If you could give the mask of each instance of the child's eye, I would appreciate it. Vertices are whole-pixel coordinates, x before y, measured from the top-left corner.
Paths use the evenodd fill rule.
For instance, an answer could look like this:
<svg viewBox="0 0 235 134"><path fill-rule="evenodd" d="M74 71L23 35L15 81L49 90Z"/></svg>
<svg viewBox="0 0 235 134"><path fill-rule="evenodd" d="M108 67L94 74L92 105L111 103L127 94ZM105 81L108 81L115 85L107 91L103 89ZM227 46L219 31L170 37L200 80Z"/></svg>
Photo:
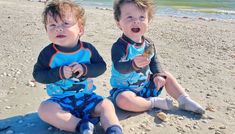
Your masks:
<svg viewBox="0 0 235 134"><path fill-rule="evenodd" d="M73 24L70 22L64 22L63 25L65 28L68 28L72 26Z"/></svg>
<svg viewBox="0 0 235 134"><path fill-rule="evenodd" d="M64 22L64 25L70 25L70 23L68 22Z"/></svg>
<svg viewBox="0 0 235 134"><path fill-rule="evenodd" d="M67 22L63 22L63 24L64 26L68 26L70 24Z"/></svg>
<svg viewBox="0 0 235 134"><path fill-rule="evenodd" d="M144 21L146 17L144 16L140 16L140 21Z"/></svg>
<svg viewBox="0 0 235 134"><path fill-rule="evenodd" d="M127 16L127 19L131 20L133 17L131 16Z"/></svg>
<svg viewBox="0 0 235 134"><path fill-rule="evenodd" d="M49 27L56 27L56 25L54 24L49 24Z"/></svg>

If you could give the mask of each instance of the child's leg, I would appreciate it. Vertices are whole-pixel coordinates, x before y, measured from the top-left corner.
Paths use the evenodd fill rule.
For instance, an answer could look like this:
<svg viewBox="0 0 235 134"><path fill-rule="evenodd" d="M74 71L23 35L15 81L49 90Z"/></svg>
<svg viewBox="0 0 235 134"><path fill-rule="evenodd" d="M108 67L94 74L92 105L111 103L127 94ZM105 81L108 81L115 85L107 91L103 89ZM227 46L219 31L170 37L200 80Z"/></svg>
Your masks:
<svg viewBox="0 0 235 134"><path fill-rule="evenodd" d="M95 116L100 116L101 124L105 130L106 132L107 130L110 131L114 130L116 131L115 129L119 129L117 131L122 132L122 130L120 126L121 126L117 117L115 111L114 107L111 101L107 99L104 99L104 100L97 104L96 108L95 106L95 111L94 111Z"/></svg>
<svg viewBox="0 0 235 134"><path fill-rule="evenodd" d="M165 88L168 94L172 97L177 100L178 97L182 95L186 95L186 93L183 88L177 81L174 77L174 76L167 72L165 72L167 75L166 83Z"/></svg>
<svg viewBox="0 0 235 134"><path fill-rule="evenodd" d="M158 108L165 110L169 110L173 108L174 107L173 102L173 100L169 98L165 98L155 97L148 97L150 98L146 98L151 101L151 105L153 109L155 107Z"/></svg>
<svg viewBox="0 0 235 134"><path fill-rule="evenodd" d="M191 111L196 113L203 114L205 113L205 110L199 105L201 104L199 104L193 100L188 96L181 95L177 100L179 103L179 108L183 109L184 110Z"/></svg>
<svg viewBox="0 0 235 134"><path fill-rule="evenodd" d="M167 72L166 71L167 76L165 88L169 95L176 99L179 103L179 107L182 109L186 110L191 111L202 114L205 113L205 110L196 102L191 99L184 90L183 88L177 81L174 77L174 76Z"/></svg>
<svg viewBox="0 0 235 134"><path fill-rule="evenodd" d="M141 112L146 111L155 107L162 109L167 110L171 109L173 106L173 101L167 98L153 97L148 98L144 98L140 96L137 96L134 92L128 91L123 91L125 92L121 92L116 98L116 102L117 106L124 110L135 112Z"/></svg>
<svg viewBox="0 0 235 134"><path fill-rule="evenodd" d="M117 95L115 102L116 102L117 106L124 110L135 112L141 112L146 111L152 108L151 101L144 98L136 95L134 92L128 91L124 91Z"/></svg>
<svg viewBox="0 0 235 134"><path fill-rule="evenodd" d="M57 103L50 101L44 101L46 102L42 102L39 108L38 113L41 119L46 122L60 129L72 132L75 132L76 127L80 119L65 111L63 111L61 107Z"/></svg>

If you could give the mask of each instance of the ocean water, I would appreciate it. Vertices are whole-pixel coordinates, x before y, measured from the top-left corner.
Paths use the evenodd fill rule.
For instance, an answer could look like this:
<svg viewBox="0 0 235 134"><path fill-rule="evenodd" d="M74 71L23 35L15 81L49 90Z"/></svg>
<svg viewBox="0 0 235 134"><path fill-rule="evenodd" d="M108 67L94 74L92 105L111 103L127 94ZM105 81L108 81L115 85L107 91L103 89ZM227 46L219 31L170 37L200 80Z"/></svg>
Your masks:
<svg viewBox="0 0 235 134"><path fill-rule="evenodd" d="M235 0L155 0L156 6L156 15L169 16L185 17L196 18L215 19L226 20L230 20L235 21ZM112 5L114 0L76 0L77 2L83 4L81 5L99 7L112 8Z"/></svg>

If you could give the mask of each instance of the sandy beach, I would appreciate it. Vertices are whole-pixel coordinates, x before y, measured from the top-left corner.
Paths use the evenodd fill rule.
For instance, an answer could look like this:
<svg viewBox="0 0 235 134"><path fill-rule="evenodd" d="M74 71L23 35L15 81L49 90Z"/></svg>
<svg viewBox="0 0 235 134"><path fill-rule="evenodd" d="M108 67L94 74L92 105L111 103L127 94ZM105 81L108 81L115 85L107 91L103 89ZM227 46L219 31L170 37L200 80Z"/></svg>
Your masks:
<svg viewBox="0 0 235 134"><path fill-rule="evenodd" d="M168 122L161 121L155 114L161 110L155 109L142 113L129 113L117 109L117 113L120 119L125 134L235 134L235 21L226 21L183 18L156 16L151 23L149 31L146 35L154 41L164 70L170 71L184 87L190 96L206 108L206 114L202 116L193 113L180 110L176 108L170 111L162 111L167 114ZM67 132L61 131L41 121L37 114L37 109L41 101L47 99L48 97L44 89L44 85L34 82L32 75L33 66L41 49L50 43L47 37L42 21L41 14L44 4L40 2L32 2L25 0L1 0L0 3L0 67L0 134L70 134ZM111 48L112 44L121 35L121 31L117 28L111 10L106 10L89 7L85 7L87 19L84 36L80 39L92 43L97 49L107 64L107 71L102 75L94 80L97 87L96 92L103 96L108 97L111 87L109 83L111 64ZM96 126L95 133L98 134L104 133L100 126ZM165 91L160 95L163 97L167 95Z"/></svg>

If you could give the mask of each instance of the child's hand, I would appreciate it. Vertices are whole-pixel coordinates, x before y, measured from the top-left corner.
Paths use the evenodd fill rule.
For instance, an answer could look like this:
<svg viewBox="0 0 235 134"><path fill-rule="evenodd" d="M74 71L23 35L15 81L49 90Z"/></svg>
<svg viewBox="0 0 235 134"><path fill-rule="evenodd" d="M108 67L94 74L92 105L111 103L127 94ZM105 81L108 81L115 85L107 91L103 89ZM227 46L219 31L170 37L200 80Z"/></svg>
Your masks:
<svg viewBox="0 0 235 134"><path fill-rule="evenodd" d="M150 60L146 57L142 55L141 55L139 56L138 56L133 59L136 66L140 68L142 68L146 66L150 63Z"/></svg>
<svg viewBox="0 0 235 134"><path fill-rule="evenodd" d="M73 74L77 74L76 75L75 77L77 78L81 77L84 73L84 71L82 65L76 62L74 62L68 66L70 67Z"/></svg>
<svg viewBox="0 0 235 134"><path fill-rule="evenodd" d="M72 68L68 66L64 66L63 69L63 73L65 78L67 79L71 77L73 73L71 69Z"/></svg>
<svg viewBox="0 0 235 134"><path fill-rule="evenodd" d="M164 78L161 76L156 76L153 81L154 81L155 85L157 85L157 89L158 91L161 87L165 86L166 82L165 78Z"/></svg>

